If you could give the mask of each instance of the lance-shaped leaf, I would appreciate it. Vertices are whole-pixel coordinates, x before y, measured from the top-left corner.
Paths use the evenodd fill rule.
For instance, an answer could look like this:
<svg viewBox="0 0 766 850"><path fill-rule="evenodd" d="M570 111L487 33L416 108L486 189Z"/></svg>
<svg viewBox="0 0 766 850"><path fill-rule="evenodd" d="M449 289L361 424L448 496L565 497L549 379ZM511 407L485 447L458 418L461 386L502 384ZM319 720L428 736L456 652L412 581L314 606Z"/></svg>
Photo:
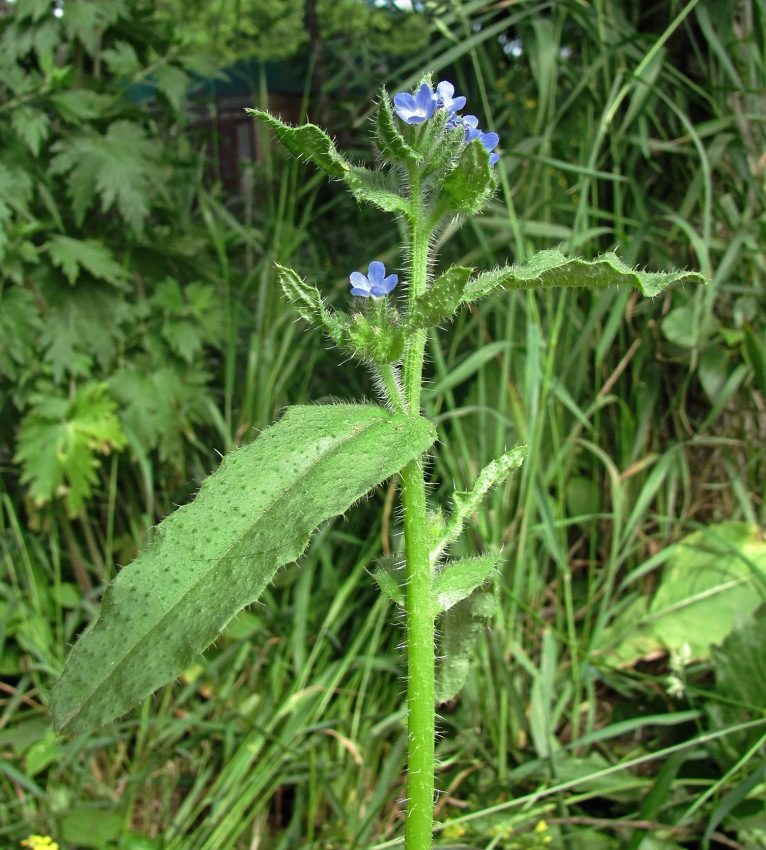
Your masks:
<svg viewBox="0 0 766 850"><path fill-rule="evenodd" d="M637 271L627 265L613 252L606 253L593 260L587 260L567 257L557 250L544 250L534 255L529 261L483 273L468 282L462 300L467 303L482 297L499 288L511 290L562 287L582 287L600 288L617 284L631 285L645 296L653 297L673 283L706 283L705 275L695 272L681 271L654 273Z"/></svg>
<svg viewBox="0 0 766 850"><path fill-rule="evenodd" d="M275 264L278 280L286 296L301 316L310 324L315 326L324 327L332 340L339 345L343 344L345 336L344 332L346 321L344 317L328 310L317 288L305 281L291 268Z"/></svg>
<svg viewBox="0 0 766 850"><path fill-rule="evenodd" d="M481 210L496 188L495 178L489 163L489 155L479 139L475 139L467 145L460 159L459 165L446 176L442 183L442 201L439 207L440 213L476 213Z"/></svg>
<svg viewBox="0 0 766 850"><path fill-rule="evenodd" d="M357 199L371 204L387 212L402 213L410 213L410 202L397 191L397 186L391 177L383 171L373 171L360 167L353 167L344 173L344 178L352 193Z"/></svg>
<svg viewBox="0 0 766 850"><path fill-rule="evenodd" d="M440 638L438 650L441 659L437 672L437 702L446 702L454 698L465 684L470 667L471 657L476 639L494 615L496 610L496 603L493 593L482 590L475 590L471 595L448 610L440 622Z"/></svg>
<svg viewBox="0 0 766 850"><path fill-rule="evenodd" d="M246 109L245 111L266 122L273 128L278 138L290 152L299 157L307 158L331 177L342 178L351 166L340 153L331 138L317 126L310 123L298 126L288 125L269 113L259 109Z"/></svg>
<svg viewBox="0 0 766 850"><path fill-rule="evenodd" d="M210 644L237 612L257 599L280 567L296 560L304 551L315 528L325 520L342 513L373 488L423 453L435 439L434 427L424 418L391 414L373 404L291 407L281 421L264 431L254 442L227 455L218 471L205 480L195 500L164 519L147 551L121 572L105 594L100 619L80 638L52 695L51 708L57 729L72 732L91 730L105 724L178 675Z"/></svg>
<svg viewBox="0 0 766 850"><path fill-rule="evenodd" d="M481 471L470 492L454 492L453 497L453 510L441 539L431 548L431 563L436 563L446 548L458 538L466 521L476 510L489 491L507 479L510 474L522 464L527 450L527 446L519 446L509 451L489 464Z"/></svg>
<svg viewBox="0 0 766 850"><path fill-rule="evenodd" d="M452 317L462 300L464 290L472 272L472 268L453 266L435 280L424 294L415 300L407 317L406 326L410 330L414 329L434 327L447 317Z"/></svg>
<svg viewBox="0 0 766 850"><path fill-rule="evenodd" d="M422 156L407 143L397 126L388 94L384 87L382 91L376 122L376 142L381 152L387 159L400 162L417 162Z"/></svg>
<svg viewBox="0 0 766 850"><path fill-rule="evenodd" d="M489 553L478 557L461 559L441 566L434 576L432 584L432 602L435 615L449 610L472 594L475 590L485 584L497 567L501 559L501 553Z"/></svg>

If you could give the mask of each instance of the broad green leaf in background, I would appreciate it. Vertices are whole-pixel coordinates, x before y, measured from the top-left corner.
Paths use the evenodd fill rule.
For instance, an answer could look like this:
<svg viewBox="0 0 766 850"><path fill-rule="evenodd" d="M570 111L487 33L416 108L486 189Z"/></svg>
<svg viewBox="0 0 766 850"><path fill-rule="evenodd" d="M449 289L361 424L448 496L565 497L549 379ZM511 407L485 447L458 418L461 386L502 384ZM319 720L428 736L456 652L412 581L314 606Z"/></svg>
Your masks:
<svg viewBox="0 0 766 850"><path fill-rule="evenodd" d="M564 287L578 287L601 288L617 284L627 284L640 291L644 296L653 297L673 283L706 283L706 278L700 273L688 271L652 273L638 271L628 266L614 253L608 252L593 260L569 258L557 250L545 250L537 253L529 261L479 274L466 285L463 301L467 303L482 297L497 289L513 290Z"/></svg>
<svg viewBox="0 0 766 850"><path fill-rule="evenodd" d="M766 599L766 540L761 529L745 523L729 521L692 533L677 543L663 570L656 592L648 603L643 595L617 619L604 634L600 646L606 661L612 664L631 664L640 659L658 652L684 653L692 659L710 659L712 645L721 643L751 615Z"/></svg>
<svg viewBox="0 0 766 850"><path fill-rule="evenodd" d="M52 396L38 395L30 412L22 421L15 461L22 464L22 482L30 484L30 495L39 504L50 502L56 495L64 495L69 514L75 516L82 507L97 479L95 471L100 462L99 456L124 447L126 441L116 414L116 405L107 393L106 384L90 384L78 388L71 399Z"/></svg>
<svg viewBox="0 0 766 850"><path fill-rule="evenodd" d="M259 109L246 109L245 111L257 118L264 121L272 127L281 143L285 145L289 152L301 158L307 158L323 171L331 177L343 178L351 166L340 153L331 138L317 126L310 123L298 126L288 125L269 113Z"/></svg>
<svg viewBox="0 0 766 850"><path fill-rule="evenodd" d="M51 707L56 727L71 733L95 729L121 714L182 672L216 637L237 612L257 599L280 567L301 557L315 528L325 520L342 513L373 488L422 454L436 438L433 426L423 418L394 415L372 404L291 407L283 418L249 445L230 453L204 483L194 502L177 510L162 522L151 545L136 561L122 571L106 592L99 621L79 640L52 695Z"/></svg>
<svg viewBox="0 0 766 850"><path fill-rule="evenodd" d="M70 284L74 285L83 269L88 272L95 278L118 286L124 282L126 276L125 269L115 259L112 253L104 243L94 239L81 240L60 234L54 234L45 246L55 266L60 267Z"/></svg>

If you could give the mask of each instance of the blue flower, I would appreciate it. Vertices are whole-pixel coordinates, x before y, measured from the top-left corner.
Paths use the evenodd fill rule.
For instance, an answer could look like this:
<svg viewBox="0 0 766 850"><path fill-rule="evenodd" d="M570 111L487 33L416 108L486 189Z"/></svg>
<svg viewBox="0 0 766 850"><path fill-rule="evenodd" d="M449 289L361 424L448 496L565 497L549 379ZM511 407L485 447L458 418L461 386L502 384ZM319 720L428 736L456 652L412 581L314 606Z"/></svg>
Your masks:
<svg viewBox="0 0 766 850"><path fill-rule="evenodd" d="M469 143L475 139L479 139L486 150L490 153L489 162L490 166L494 166L501 156L492 152L499 142L499 137L497 133L493 132L485 133L478 128L478 119L472 115L462 117L462 123L465 129L465 142Z"/></svg>
<svg viewBox="0 0 766 850"><path fill-rule="evenodd" d="M369 264L367 276L355 271L350 274L351 295L362 297L371 297L378 299L390 293L398 282L398 277L395 273L386 277L384 264L379 261L374 261Z"/></svg>
<svg viewBox="0 0 766 850"><path fill-rule="evenodd" d="M394 96L394 103L396 114L404 121L409 124L420 124L432 116L437 106L438 98L427 83L423 83L415 95L405 92L399 93Z"/></svg>
<svg viewBox="0 0 766 850"><path fill-rule="evenodd" d="M466 105L466 99L464 96L454 97L454 87L449 81L442 81L436 86L437 108L444 108L452 116Z"/></svg>

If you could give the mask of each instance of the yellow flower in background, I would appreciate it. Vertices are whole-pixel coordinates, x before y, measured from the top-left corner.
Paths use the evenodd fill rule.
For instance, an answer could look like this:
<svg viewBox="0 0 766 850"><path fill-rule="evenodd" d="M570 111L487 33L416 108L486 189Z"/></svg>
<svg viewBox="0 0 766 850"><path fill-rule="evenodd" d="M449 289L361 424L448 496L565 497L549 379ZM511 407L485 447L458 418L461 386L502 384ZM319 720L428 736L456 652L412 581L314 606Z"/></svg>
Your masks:
<svg viewBox="0 0 766 850"><path fill-rule="evenodd" d="M59 850L59 844L53 840L50 836L31 835L20 842L21 846L24 847L29 848L29 850Z"/></svg>

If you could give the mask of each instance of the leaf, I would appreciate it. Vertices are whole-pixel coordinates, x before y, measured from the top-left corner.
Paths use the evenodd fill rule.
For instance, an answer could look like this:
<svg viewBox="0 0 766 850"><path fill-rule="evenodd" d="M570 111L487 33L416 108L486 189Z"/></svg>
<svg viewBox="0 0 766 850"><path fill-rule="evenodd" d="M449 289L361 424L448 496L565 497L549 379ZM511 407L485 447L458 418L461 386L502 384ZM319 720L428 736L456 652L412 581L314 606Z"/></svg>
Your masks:
<svg viewBox="0 0 766 850"><path fill-rule="evenodd" d="M397 126L388 94L384 87L381 93L381 97L378 109L376 124L376 144L386 159L404 163L415 162L421 159L422 155L407 144Z"/></svg>
<svg viewBox="0 0 766 850"><path fill-rule="evenodd" d="M218 471L205 480L194 502L177 510L161 523L151 545L133 564L122 570L106 592L99 621L79 640L52 695L51 708L57 729L73 732L92 730L115 718L177 675L206 648L239 610L256 601L279 568L300 558L316 526L341 513L428 448L436 437L433 427L426 419L394 415L372 404L291 407L281 421L264 431L254 442L227 455Z"/></svg>
<svg viewBox="0 0 766 850"><path fill-rule="evenodd" d="M480 211L495 190L496 182L493 172L489 164L489 155L479 139L475 139L465 147L458 166L447 175L442 182L442 194L449 212L473 214Z"/></svg>
<svg viewBox="0 0 766 850"><path fill-rule="evenodd" d="M723 641L756 610L766 596L766 542L760 528L739 522L724 522L686 536L676 544L665 566L654 596L648 604L643 597L616 619L602 637L601 646L609 663L627 665L657 653L676 653L692 660L710 658L712 645Z"/></svg>
<svg viewBox="0 0 766 850"><path fill-rule="evenodd" d="M490 553L478 557L462 559L442 565L434 577L432 585L432 598L435 615L447 611L466 598L485 583L501 561L501 553Z"/></svg>
<svg viewBox="0 0 766 850"><path fill-rule="evenodd" d="M288 299L302 317L311 325L325 328L331 339L339 345L345 340L344 331L346 323L345 317L332 312L326 308L319 292L315 286L306 282L292 269L275 264L278 281Z"/></svg>
<svg viewBox="0 0 766 850"><path fill-rule="evenodd" d="M467 284L463 300L467 303L484 296L499 288L515 290L562 287L578 287L601 288L612 285L625 284L632 286L645 296L653 297L673 283L706 283L705 277L701 273L684 271L678 272L656 273L640 272L626 265L611 251L593 260L567 257L557 250L546 250L537 253L527 262L505 267L481 274Z"/></svg>
<svg viewBox="0 0 766 850"><path fill-rule="evenodd" d="M397 606L404 608L405 604L405 594L404 590L405 578L405 568L402 562L393 557L385 557L377 560L372 576L383 593Z"/></svg>
<svg viewBox="0 0 766 850"><path fill-rule="evenodd" d="M91 493L92 485L98 480L95 471L100 463L98 455L109 454L112 450L124 448L126 442L116 411L116 405L107 393L106 384L87 384L78 388L71 399L39 395L35 398L32 410L22 419L15 461L22 465L22 482L30 485L30 496L40 505L48 503L63 494L69 515L76 516Z"/></svg>
<svg viewBox="0 0 766 850"><path fill-rule="evenodd" d="M298 126L288 125L269 113L259 109L246 109L245 111L269 124L274 130L281 143L294 155L307 158L323 171L332 177L344 177L350 166L337 149L332 139L317 126L312 124L306 124Z"/></svg>
<svg viewBox="0 0 766 850"><path fill-rule="evenodd" d="M50 119L46 113L28 106L21 106L12 110L11 121L14 130L35 157L39 155L41 145L46 141L50 133Z"/></svg>
<svg viewBox="0 0 766 850"><path fill-rule="evenodd" d="M442 703L452 700L463 687L467 679L470 668L470 663L476 639L494 615L496 610L496 603L493 593L477 590L468 597L449 609L440 622L441 638L439 642L439 654L441 659L437 670L437 702Z"/></svg>
<svg viewBox="0 0 766 850"><path fill-rule="evenodd" d="M477 509L490 490L504 482L514 470L521 466L527 452L527 446L519 446L509 451L486 466L479 474L470 492L462 492L458 491L453 494L453 509L443 534L436 544L432 547L431 556L432 563L436 562L446 548L458 538L466 521Z"/></svg>
<svg viewBox="0 0 766 850"><path fill-rule="evenodd" d="M22 370L33 360L37 347L39 336L43 323L39 308L33 295L26 290L16 286L4 288L0 293L0 372L13 382L18 382Z"/></svg>
<svg viewBox="0 0 766 850"><path fill-rule="evenodd" d="M190 84L190 77L179 67L166 64L159 67L155 73L158 89L166 98L176 112L182 112Z"/></svg>
<svg viewBox="0 0 766 850"><path fill-rule="evenodd" d="M82 133L59 141L52 147L55 155L51 162L51 171L56 174L66 174L69 193L78 225L82 225L86 213L91 206L96 192L100 196L102 212L106 212L116 205L123 217L136 233L140 233L150 209L152 195L164 182L164 176L159 164L163 145L156 139L147 138L144 128L137 124L126 120L113 121L104 136Z"/></svg>
<svg viewBox="0 0 766 850"><path fill-rule="evenodd" d="M360 167L352 167L343 174L344 178L352 193L357 199L371 204L387 212L400 213L408 213L410 209L409 201L398 192L395 184L389 175L381 171L373 171Z"/></svg>
<svg viewBox="0 0 766 850"><path fill-rule="evenodd" d="M452 266L446 272L435 279L427 291L414 301L406 320L407 329L429 328L436 326L445 318L452 317L461 302L465 286L472 272L471 268L456 266Z"/></svg>
<svg viewBox="0 0 766 850"><path fill-rule="evenodd" d="M125 269L115 259L108 247L103 243L94 239L81 240L55 233L45 246L54 264L62 269L70 284L74 285L79 277L81 269L85 269L94 277L117 286L123 284L126 276Z"/></svg>

